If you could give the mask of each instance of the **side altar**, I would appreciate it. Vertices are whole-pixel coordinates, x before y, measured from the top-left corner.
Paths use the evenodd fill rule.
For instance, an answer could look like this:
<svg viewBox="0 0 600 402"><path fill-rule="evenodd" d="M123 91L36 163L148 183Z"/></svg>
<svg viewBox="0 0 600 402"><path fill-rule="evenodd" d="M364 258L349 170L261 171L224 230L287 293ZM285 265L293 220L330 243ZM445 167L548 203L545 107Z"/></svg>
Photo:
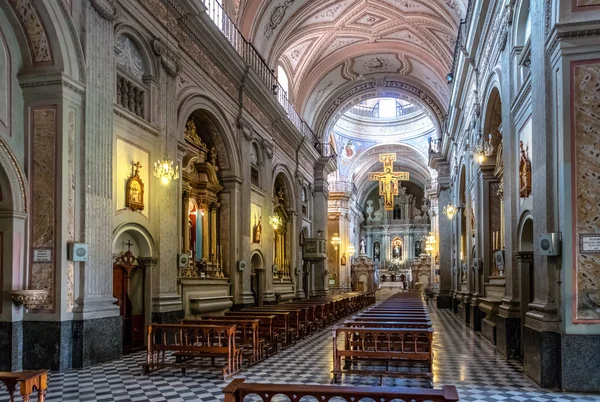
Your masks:
<svg viewBox="0 0 600 402"><path fill-rule="evenodd" d="M351 283L353 291L362 292L369 292L376 291L377 288L375 280L375 266L372 259L365 254L361 253L359 257L353 260L351 266Z"/></svg>

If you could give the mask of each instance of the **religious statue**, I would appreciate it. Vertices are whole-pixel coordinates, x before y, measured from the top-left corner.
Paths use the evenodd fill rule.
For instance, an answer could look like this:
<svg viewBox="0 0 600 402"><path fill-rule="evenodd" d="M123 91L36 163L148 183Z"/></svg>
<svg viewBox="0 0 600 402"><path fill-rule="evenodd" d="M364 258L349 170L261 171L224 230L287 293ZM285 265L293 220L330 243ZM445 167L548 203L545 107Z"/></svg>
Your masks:
<svg viewBox="0 0 600 402"><path fill-rule="evenodd" d="M210 163L213 167L217 168L217 161L218 159L216 147L212 147L210 151Z"/></svg>
<svg viewBox="0 0 600 402"><path fill-rule="evenodd" d="M393 258L402 258L402 241L399 239L395 239L393 243L393 250L392 254Z"/></svg>
<svg viewBox="0 0 600 402"><path fill-rule="evenodd" d="M139 175L139 170L142 166L138 161L133 165L135 169L132 176L127 180L126 187L126 207L134 211L142 211L144 208L144 185Z"/></svg>
<svg viewBox="0 0 600 402"><path fill-rule="evenodd" d="M366 243L364 237L362 240L361 238L360 245L359 254L361 255L365 255L366 253Z"/></svg>
<svg viewBox="0 0 600 402"><path fill-rule="evenodd" d="M384 164L384 172L369 173L369 180L379 180L379 195L383 196L384 200L384 206L385 210L394 210L394 196L398 195L398 180L409 180L409 172L393 172L393 163L396 159L396 153L391 153L389 154L383 154L379 155L379 161Z"/></svg>
<svg viewBox="0 0 600 402"><path fill-rule="evenodd" d="M531 183L531 164L530 160L527 155L528 147L524 148L522 140L520 143L520 149L521 155L519 168L520 186L520 198L528 198L530 195L532 190Z"/></svg>
<svg viewBox="0 0 600 402"><path fill-rule="evenodd" d="M261 235L262 231L261 220L262 217L259 217L257 221L255 216L255 224L253 228L253 243L255 243L260 244L261 240Z"/></svg>
<svg viewBox="0 0 600 402"><path fill-rule="evenodd" d="M374 245L374 256L373 254L374 260L379 261L380 259L380 243L378 242L377 241Z"/></svg>
<svg viewBox="0 0 600 402"><path fill-rule="evenodd" d="M366 210L367 214L367 219L372 219L372 214L374 210L373 205L373 200L369 199L367 202L367 206Z"/></svg>

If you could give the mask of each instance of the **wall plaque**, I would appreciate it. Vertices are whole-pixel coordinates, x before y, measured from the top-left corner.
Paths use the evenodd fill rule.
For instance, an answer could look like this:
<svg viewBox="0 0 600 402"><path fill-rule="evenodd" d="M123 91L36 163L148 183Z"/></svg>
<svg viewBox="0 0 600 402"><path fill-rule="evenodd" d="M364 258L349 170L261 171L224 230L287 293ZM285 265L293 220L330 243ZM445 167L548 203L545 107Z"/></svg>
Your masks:
<svg viewBox="0 0 600 402"><path fill-rule="evenodd" d="M33 251L33 262L36 263L51 263L52 261L52 249L50 248L34 248Z"/></svg>
<svg viewBox="0 0 600 402"><path fill-rule="evenodd" d="M596 234L580 234L580 252L586 254L600 254L600 235Z"/></svg>

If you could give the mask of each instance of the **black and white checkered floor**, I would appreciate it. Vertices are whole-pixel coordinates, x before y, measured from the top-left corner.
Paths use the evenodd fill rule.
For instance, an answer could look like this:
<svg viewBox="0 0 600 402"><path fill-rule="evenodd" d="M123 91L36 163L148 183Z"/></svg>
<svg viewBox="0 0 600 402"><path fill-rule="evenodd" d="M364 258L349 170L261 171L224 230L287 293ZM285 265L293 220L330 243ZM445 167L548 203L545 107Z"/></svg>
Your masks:
<svg viewBox="0 0 600 402"><path fill-rule="evenodd" d="M533 401L537 402L552 401L600 401L600 396L577 395L541 390L523 375L520 364L505 361L485 339L468 329L449 310L437 310L431 303L430 309L435 328L434 343L435 352L434 373L434 386L452 384L457 386L461 401ZM189 370L186 377L182 377L179 370L163 370L148 376L140 375L140 366L144 359L143 353L137 353L115 361L83 369L51 374L46 402L97 401L149 401L153 402L170 401L223 401L221 390L225 385L218 369L208 369L204 371ZM255 366L243 371L243 375L248 381L269 383L273 382L329 384L332 365L332 350L331 332L327 329ZM378 386L379 378L343 378L343 384ZM420 386L419 380L384 379L384 386ZM0 389L0 402L9 401L6 389Z"/></svg>

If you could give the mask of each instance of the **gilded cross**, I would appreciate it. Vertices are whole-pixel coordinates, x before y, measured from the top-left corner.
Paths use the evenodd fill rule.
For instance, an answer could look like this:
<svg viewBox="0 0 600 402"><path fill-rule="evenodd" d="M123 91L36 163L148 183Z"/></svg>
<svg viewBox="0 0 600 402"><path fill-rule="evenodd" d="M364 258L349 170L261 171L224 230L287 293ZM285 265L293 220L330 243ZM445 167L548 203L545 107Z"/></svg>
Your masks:
<svg viewBox="0 0 600 402"><path fill-rule="evenodd" d="M399 187L398 182L401 180L405 181L409 180L409 172L394 172L393 168L393 164L396 159L396 153L391 153L387 154L379 154L379 161L383 163L384 167L383 172L375 172L369 174L369 180L379 180L379 195L384 196L384 210L394 210L394 196L398 195L398 191Z"/></svg>
<svg viewBox="0 0 600 402"><path fill-rule="evenodd" d="M138 160L133 166L134 166L135 170L134 174L138 174L139 170L142 166Z"/></svg>

